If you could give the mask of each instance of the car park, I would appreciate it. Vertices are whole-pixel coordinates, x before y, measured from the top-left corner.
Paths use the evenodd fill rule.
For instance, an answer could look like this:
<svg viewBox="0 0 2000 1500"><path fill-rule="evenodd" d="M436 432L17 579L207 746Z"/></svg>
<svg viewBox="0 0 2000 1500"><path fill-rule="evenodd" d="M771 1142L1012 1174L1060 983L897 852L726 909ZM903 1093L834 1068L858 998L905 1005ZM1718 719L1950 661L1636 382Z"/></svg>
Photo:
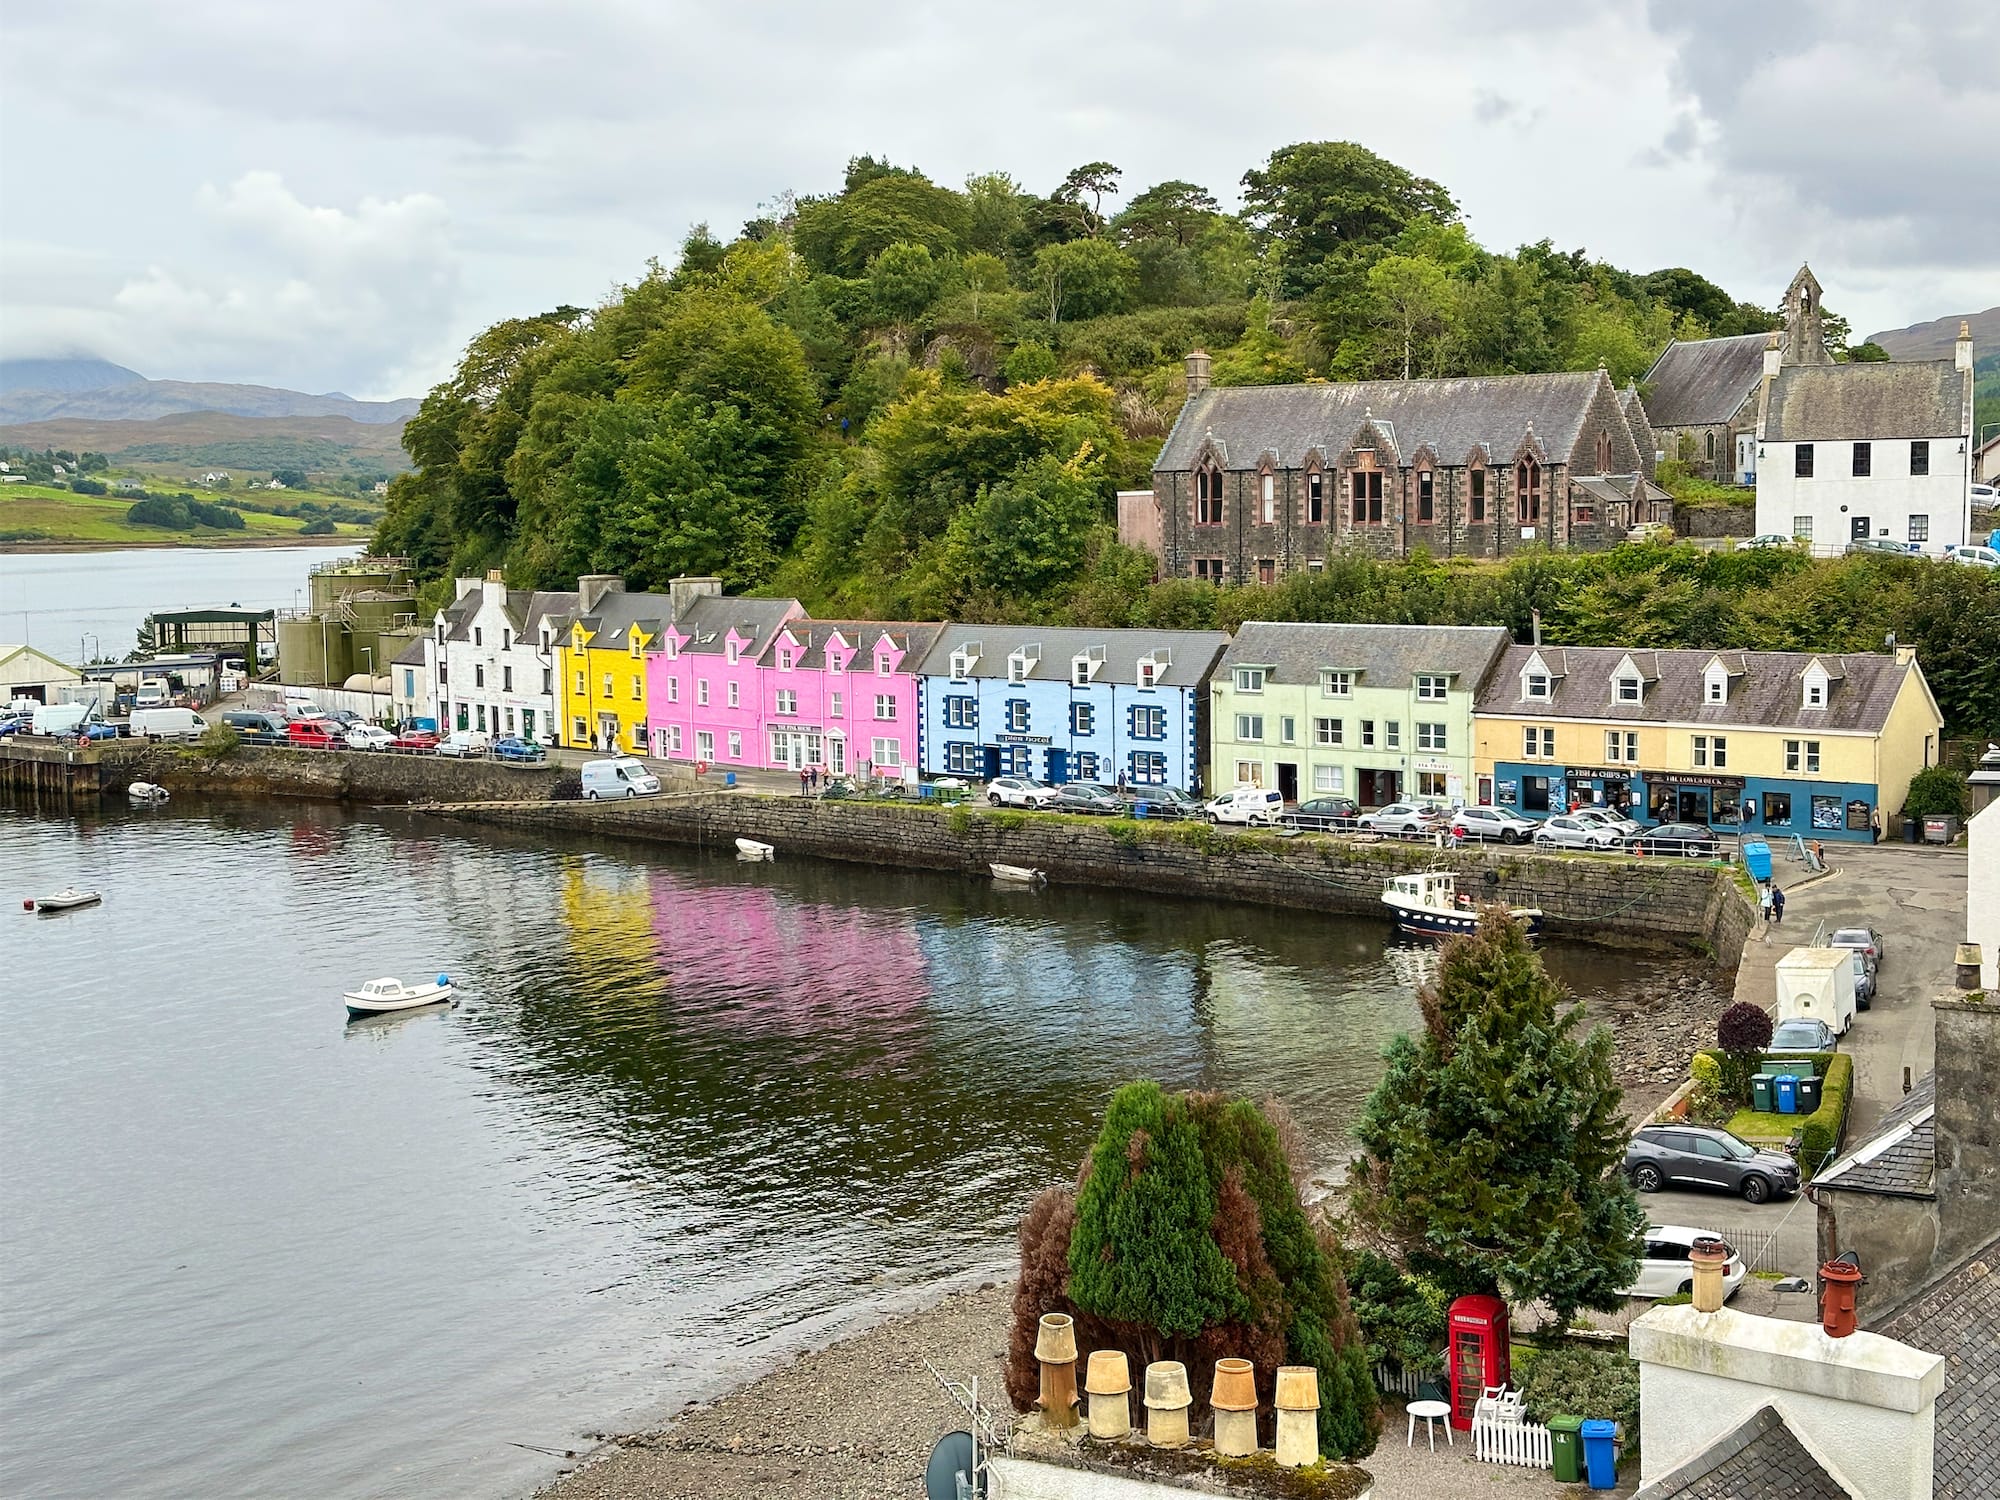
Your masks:
<svg viewBox="0 0 2000 1500"><path fill-rule="evenodd" d="M1628 838L1626 844L1627 851L1648 855L1657 854L1693 857L1712 857L1719 852L1719 840L1713 830L1705 825L1685 823L1660 824Z"/></svg>
<svg viewBox="0 0 2000 1500"><path fill-rule="evenodd" d="M1019 807L1035 809L1050 805L1055 795L1055 789L1051 786L1027 777L1007 775L992 778L986 785L986 797L990 805Z"/></svg>
<svg viewBox="0 0 2000 1500"><path fill-rule="evenodd" d="M547 753L544 747L516 736L505 736L493 742L492 751L493 759L512 764L532 764L546 761Z"/></svg>
<svg viewBox="0 0 2000 1500"><path fill-rule="evenodd" d="M1735 551L1748 551L1787 548L1795 545L1795 538L1779 533L1764 533L1738 542Z"/></svg>
<svg viewBox="0 0 2000 1500"><path fill-rule="evenodd" d="M392 746L397 738L391 732L377 725L359 724L348 728L342 738L349 749L376 751Z"/></svg>
<svg viewBox="0 0 2000 1500"><path fill-rule="evenodd" d="M1645 1231L1645 1244L1636 1278L1625 1292L1626 1297L1665 1298L1692 1292L1691 1250L1698 1239L1720 1240L1729 1254L1723 1268L1723 1297L1725 1301L1737 1291L1748 1273L1740 1254L1717 1232L1686 1226L1649 1224Z"/></svg>
<svg viewBox="0 0 2000 1500"><path fill-rule="evenodd" d="M427 753L435 751L439 743L439 737L433 730L411 729L398 734L395 738L390 748L398 751Z"/></svg>
<svg viewBox="0 0 2000 1500"><path fill-rule="evenodd" d="M1211 824L1239 824L1247 826L1275 826L1283 820L1284 804L1282 795L1278 790L1247 785L1238 787L1210 801L1204 810L1204 815Z"/></svg>
<svg viewBox="0 0 2000 1500"><path fill-rule="evenodd" d="M1451 817L1451 830L1454 837L1512 844L1533 840L1543 825L1536 820L1527 818L1506 809L1488 806L1462 807Z"/></svg>
<svg viewBox="0 0 2000 1500"><path fill-rule="evenodd" d="M1360 814L1360 807L1351 798L1336 796L1314 798L1302 801L1282 819L1286 825L1310 831L1329 831L1353 827Z"/></svg>
<svg viewBox="0 0 2000 1500"><path fill-rule="evenodd" d="M1827 940L1828 946L1849 948L1860 952L1878 967L1884 958L1884 939L1880 933L1868 926L1857 926L1836 929Z"/></svg>
<svg viewBox="0 0 2000 1500"><path fill-rule="evenodd" d="M1767 1052L1821 1052L1837 1050L1839 1038L1824 1021L1810 1017L1795 1017L1777 1022Z"/></svg>
<svg viewBox="0 0 2000 1500"><path fill-rule="evenodd" d="M281 714L262 710L237 709L225 711L221 716L221 721L246 739L274 742L286 739L288 732L288 722Z"/></svg>
<svg viewBox="0 0 2000 1500"><path fill-rule="evenodd" d="M1618 830L1572 815L1555 815L1544 821L1533 836L1533 843L1542 848L1574 848L1590 850L1617 850L1624 841Z"/></svg>
<svg viewBox="0 0 2000 1500"><path fill-rule="evenodd" d="M1403 835L1433 835L1444 829L1447 821L1444 809L1411 802L1397 802L1361 815L1356 826L1365 831Z"/></svg>
<svg viewBox="0 0 2000 1500"><path fill-rule="evenodd" d="M1908 544L1884 537L1862 537L1848 542L1845 548L1846 554L1869 553L1909 556L1911 550Z"/></svg>
<svg viewBox="0 0 2000 1500"><path fill-rule="evenodd" d="M1952 548L1948 554L1949 561L1969 566L1985 568L2000 568L2000 551L1990 546L1966 545Z"/></svg>
<svg viewBox="0 0 2000 1500"><path fill-rule="evenodd" d="M0 715L0 737L17 734L27 730L31 722L27 716L14 714Z"/></svg>
<svg viewBox="0 0 2000 1500"><path fill-rule="evenodd" d="M1061 811L1114 816L1122 816L1127 809L1113 788L1096 783L1077 782L1064 784L1055 788L1053 796L1047 805Z"/></svg>
<svg viewBox="0 0 2000 1500"><path fill-rule="evenodd" d="M294 720L287 728L286 741L294 748L327 750L335 748L343 743L338 730L330 721L319 719Z"/></svg>
<svg viewBox="0 0 2000 1500"><path fill-rule="evenodd" d="M1739 1194L1748 1202L1761 1203L1774 1196L1791 1196L1798 1191L1801 1179L1797 1162L1787 1154L1755 1148L1727 1131L1713 1127L1677 1124L1641 1126L1633 1135L1626 1150L1625 1171L1637 1190L1650 1193L1665 1187L1711 1187Z"/></svg>
<svg viewBox="0 0 2000 1500"><path fill-rule="evenodd" d="M436 755L455 758L483 758L491 748L491 742L485 734L478 731L461 729L453 732L438 742L435 749Z"/></svg>

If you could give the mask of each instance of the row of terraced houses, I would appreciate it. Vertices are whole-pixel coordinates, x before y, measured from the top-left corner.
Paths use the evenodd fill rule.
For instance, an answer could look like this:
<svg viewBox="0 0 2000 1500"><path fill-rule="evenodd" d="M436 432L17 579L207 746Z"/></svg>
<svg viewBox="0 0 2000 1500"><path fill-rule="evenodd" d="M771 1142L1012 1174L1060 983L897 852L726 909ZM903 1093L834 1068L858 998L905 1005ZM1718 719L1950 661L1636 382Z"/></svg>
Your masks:
<svg viewBox="0 0 2000 1500"><path fill-rule="evenodd" d="M733 770L808 770L882 780L1003 775L1214 791L1245 783L1277 788L1288 801L1340 795L1372 808L1406 799L1505 806L1538 817L1579 803L1618 806L1645 823L1681 821L1830 839L1867 839L1900 810L1911 777L1939 755L1942 719L1914 654L1635 650L1517 644L1499 627L1423 627L1255 622L1224 632L813 620L795 600L730 597L715 579L677 579L665 593L626 591L616 577L584 577L573 594L511 591L498 577L464 580L428 636L396 663L397 695L454 728Z"/></svg>

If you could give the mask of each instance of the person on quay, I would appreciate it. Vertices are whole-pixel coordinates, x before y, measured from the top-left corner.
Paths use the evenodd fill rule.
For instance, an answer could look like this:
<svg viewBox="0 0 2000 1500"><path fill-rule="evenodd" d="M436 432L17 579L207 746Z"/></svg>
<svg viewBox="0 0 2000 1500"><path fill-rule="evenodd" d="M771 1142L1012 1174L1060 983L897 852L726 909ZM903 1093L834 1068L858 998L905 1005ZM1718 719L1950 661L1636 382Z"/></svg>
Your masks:
<svg viewBox="0 0 2000 1500"><path fill-rule="evenodd" d="M1782 889L1774 886L1770 890L1771 919L1774 925L1782 925L1786 899Z"/></svg>

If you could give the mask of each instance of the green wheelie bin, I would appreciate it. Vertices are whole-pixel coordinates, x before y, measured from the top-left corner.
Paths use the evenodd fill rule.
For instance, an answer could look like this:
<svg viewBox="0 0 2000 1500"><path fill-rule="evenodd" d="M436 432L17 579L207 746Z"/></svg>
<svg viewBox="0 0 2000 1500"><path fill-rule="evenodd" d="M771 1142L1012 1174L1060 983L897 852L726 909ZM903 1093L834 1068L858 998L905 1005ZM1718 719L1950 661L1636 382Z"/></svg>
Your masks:
<svg viewBox="0 0 2000 1500"><path fill-rule="evenodd" d="M1584 1478L1584 1464L1581 1435L1582 1418L1570 1415L1556 1415L1548 1423L1551 1436L1553 1478L1559 1483L1581 1483Z"/></svg>

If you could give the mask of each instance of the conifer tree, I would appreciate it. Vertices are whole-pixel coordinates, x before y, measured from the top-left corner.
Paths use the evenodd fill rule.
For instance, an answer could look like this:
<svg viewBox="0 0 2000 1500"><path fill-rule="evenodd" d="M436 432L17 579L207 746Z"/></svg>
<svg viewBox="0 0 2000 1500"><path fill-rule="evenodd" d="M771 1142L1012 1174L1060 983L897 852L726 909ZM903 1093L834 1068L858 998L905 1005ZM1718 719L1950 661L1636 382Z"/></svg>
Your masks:
<svg viewBox="0 0 2000 1500"><path fill-rule="evenodd" d="M1409 1268L1459 1292L1497 1292L1515 1304L1542 1303L1563 1324L1580 1308L1613 1310L1636 1272L1645 1219L1621 1167L1629 1133L1619 1118L1620 1090L1612 1080L1610 1032L1601 1026L1581 1035L1582 1012L1559 1013L1562 996L1517 924L1496 906L1485 913L1476 934L1449 943L1441 954L1439 974L1421 996L1425 1027L1420 1037L1400 1036L1387 1049L1387 1072L1368 1100L1358 1134L1364 1152L1353 1165L1352 1214L1399 1252Z"/></svg>

